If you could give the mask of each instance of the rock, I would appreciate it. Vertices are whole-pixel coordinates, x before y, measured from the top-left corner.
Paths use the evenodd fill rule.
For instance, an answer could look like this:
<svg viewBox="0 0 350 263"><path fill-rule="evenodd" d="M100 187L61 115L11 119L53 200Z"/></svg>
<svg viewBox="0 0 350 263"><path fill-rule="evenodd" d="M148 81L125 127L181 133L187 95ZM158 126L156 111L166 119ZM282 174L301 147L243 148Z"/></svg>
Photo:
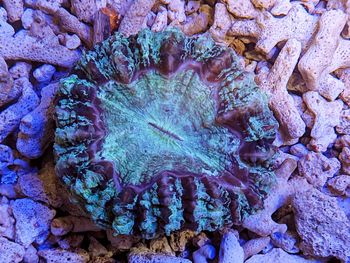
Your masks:
<svg viewBox="0 0 350 263"><path fill-rule="evenodd" d="M22 261L25 252L24 248L20 245L16 243L12 242L5 238L1 237L0 238L0 262L3 263L17 263Z"/></svg>
<svg viewBox="0 0 350 263"><path fill-rule="evenodd" d="M223 236L223 237L221 241L219 255L219 263L243 263L244 259L244 252L238 241L238 239L234 233L235 232L226 232Z"/></svg>
<svg viewBox="0 0 350 263"><path fill-rule="evenodd" d="M39 258L37 254L37 251L34 246L31 245L26 249L25 254L23 260L24 263L37 263L39 262Z"/></svg>
<svg viewBox="0 0 350 263"><path fill-rule="evenodd" d="M29 8L26 8L24 12L21 17L22 25L24 29L30 29L31 25L32 24L34 20L33 16L34 12L34 10Z"/></svg>
<svg viewBox="0 0 350 263"><path fill-rule="evenodd" d="M331 197L315 189L309 190L311 191L296 194L292 201L292 204L295 216L296 228L299 235L302 240L299 247L305 255L310 255L320 257L337 257L338 259L346 261L350 259L350 222L343 210L339 206L336 198Z"/></svg>
<svg viewBox="0 0 350 263"><path fill-rule="evenodd" d="M193 253L193 262L196 263L206 263L208 262L207 259L212 260L215 258L216 254L216 252L215 247L209 244L208 244L206 245L205 245L200 248Z"/></svg>
<svg viewBox="0 0 350 263"><path fill-rule="evenodd" d="M190 260L178 257L165 255L159 254L147 253L143 253L137 254L131 253L133 254L129 254L128 261L130 263L191 263L191 261Z"/></svg>
<svg viewBox="0 0 350 263"><path fill-rule="evenodd" d="M55 67L49 64L45 64L37 68L33 71L33 75L35 79L39 82L49 82L51 79L53 75L56 71Z"/></svg>
<svg viewBox="0 0 350 263"><path fill-rule="evenodd" d="M271 240L273 245L279 248L281 248L288 253L294 254L299 252L299 250L297 246L296 245L297 241L296 237L295 237L288 232L284 233L276 232L271 235Z"/></svg>
<svg viewBox="0 0 350 263"><path fill-rule="evenodd" d="M22 199L18 199L12 202L11 205L14 216L16 220L15 229L16 236L15 238L16 242L26 247L35 241L40 244L46 239L49 234L50 224L51 221L55 215L56 212L43 205L32 200L27 198Z"/></svg>
<svg viewBox="0 0 350 263"><path fill-rule="evenodd" d="M12 215L11 208L10 208L8 199L6 197L2 197L0 200L0 236L6 237L10 239L14 239L14 225L15 221Z"/></svg>
<svg viewBox="0 0 350 263"><path fill-rule="evenodd" d="M245 243L242 247L244 251L244 258L246 259L252 256L257 254L270 244L270 237L259 237L261 238L257 238L249 240Z"/></svg>
<svg viewBox="0 0 350 263"><path fill-rule="evenodd" d="M328 188L330 188L331 192L333 192L338 195L343 195L347 197L350 197L350 176L348 175L339 175L332 178L327 182Z"/></svg>
<svg viewBox="0 0 350 263"><path fill-rule="evenodd" d="M84 263L89 261L89 257L88 253L84 250L80 249L73 251L64 250L60 249L49 249L45 250L42 250L38 252L39 256L45 259L47 263L61 263L65 262L78 263Z"/></svg>
<svg viewBox="0 0 350 263"><path fill-rule="evenodd" d="M340 167L340 161L336 158L328 158L321 153L310 152L298 161L298 166L299 174L303 177L307 179L308 182L316 187L323 187L327 180L329 178L339 171Z"/></svg>
<svg viewBox="0 0 350 263"><path fill-rule="evenodd" d="M296 255L291 255L287 253L283 250L279 248L273 248L269 253L262 255L256 255L244 262L247 263L283 263L316 263L320 261L318 261L310 259L306 259L300 256Z"/></svg>

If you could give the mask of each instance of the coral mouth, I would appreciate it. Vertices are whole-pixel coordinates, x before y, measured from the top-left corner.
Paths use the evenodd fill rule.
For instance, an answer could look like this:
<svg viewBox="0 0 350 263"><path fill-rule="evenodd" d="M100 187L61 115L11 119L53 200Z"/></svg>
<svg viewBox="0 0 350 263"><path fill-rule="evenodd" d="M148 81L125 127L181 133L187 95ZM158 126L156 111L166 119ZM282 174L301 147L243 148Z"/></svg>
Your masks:
<svg viewBox="0 0 350 263"><path fill-rule="evenodd" d="M277 124L268 108L266 98L255 85L252 75L244 72L239 63L239 59L231 49L218 46L208 37L187 37L178 31L171 29L160 34L144 30L136 36L125 38L118 34L105 41L84 56L73 74L62 82L56 100L56 130L55 149L57 174L71 190L96 222L112 227L116 234L139 235L149 239L181 229L206 230L213 231L231 224L240 224L244 217L263 207L263 201L274 181L274 173L269 167L275 151L271 145Z"/></svg>

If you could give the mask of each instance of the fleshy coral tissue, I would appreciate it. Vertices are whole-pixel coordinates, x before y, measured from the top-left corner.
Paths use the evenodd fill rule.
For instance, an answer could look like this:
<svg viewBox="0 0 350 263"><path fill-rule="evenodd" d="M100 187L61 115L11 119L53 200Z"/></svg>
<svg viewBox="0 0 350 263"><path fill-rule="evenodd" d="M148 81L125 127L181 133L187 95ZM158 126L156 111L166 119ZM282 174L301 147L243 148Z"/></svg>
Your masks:
<svg viewBox="0 0 350 263"><path fill-rule="evenodd" d="M239 58L232 49L218 45L207 35L188 37L174 28L159 33L143 30L137 35L126 38L117 33L87 52L80 61L71 75L62 81L55 102L55 112L56 126L55 139L56 173L95 221L102 226L113 228L115 235L136 235L149 239L183 229L215 231L226 226L239 225L245 217L262 208L264 200L276 180L271 163L277 152L272 145L277 127L277 123L268 107L267 97L259 89L255 83L253 74L244 71Z"/></svg>

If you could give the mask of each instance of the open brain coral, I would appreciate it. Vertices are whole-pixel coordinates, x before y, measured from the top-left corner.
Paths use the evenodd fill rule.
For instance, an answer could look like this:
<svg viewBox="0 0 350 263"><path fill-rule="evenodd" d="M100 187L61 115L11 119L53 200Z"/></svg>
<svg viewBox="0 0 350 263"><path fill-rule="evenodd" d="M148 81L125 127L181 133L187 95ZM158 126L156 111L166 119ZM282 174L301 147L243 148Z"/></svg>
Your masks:
<svg viewBox="0 0 350 263"><path fill-rule="evenodd" d="M228 225L240 224L245 217L263 207L263 201L275 179L270 164L275 152L271 144L274 138L277 124L267 105L267 98L258 89L251 73L244 72L237 55L229 48L218 46L209 36L188 37L173 28L160 33L154 33L148 30L141 31L138 35L126 38L117 33L85 54L71 75L62 81L56 100L56 119L57 125L55 142L56 172L97 223L114 229L115 234L136 235L148 238L182 229L214 231Z"/></svg>

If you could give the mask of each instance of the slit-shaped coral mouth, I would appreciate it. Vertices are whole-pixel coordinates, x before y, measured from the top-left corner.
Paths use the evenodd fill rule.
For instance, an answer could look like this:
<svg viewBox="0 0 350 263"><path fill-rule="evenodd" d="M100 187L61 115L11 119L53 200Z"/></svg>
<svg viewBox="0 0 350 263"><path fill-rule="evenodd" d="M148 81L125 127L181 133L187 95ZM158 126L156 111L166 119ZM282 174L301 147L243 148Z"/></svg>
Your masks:
<svg viewBox="0 0 350 263"><path fill-rule="evenodd" d="M96 222L114 229L115 234L138 235L148 238L182 229L214 231L228 225L240 224L245 217L263 207L263 201L274 181L274 174L270 164L276 152L272 145L277 124L267 105L267 99L254 83L252 74L244 72L237 56L232 49L216 45L209 36L187 37L178 30L170 29L160 33L154 33L148 30L141 31L138 35L126 38L117 33L84 55L72 75L62 81L56 100L56 135L55 139L56 173L71 190Z"/></svg>

